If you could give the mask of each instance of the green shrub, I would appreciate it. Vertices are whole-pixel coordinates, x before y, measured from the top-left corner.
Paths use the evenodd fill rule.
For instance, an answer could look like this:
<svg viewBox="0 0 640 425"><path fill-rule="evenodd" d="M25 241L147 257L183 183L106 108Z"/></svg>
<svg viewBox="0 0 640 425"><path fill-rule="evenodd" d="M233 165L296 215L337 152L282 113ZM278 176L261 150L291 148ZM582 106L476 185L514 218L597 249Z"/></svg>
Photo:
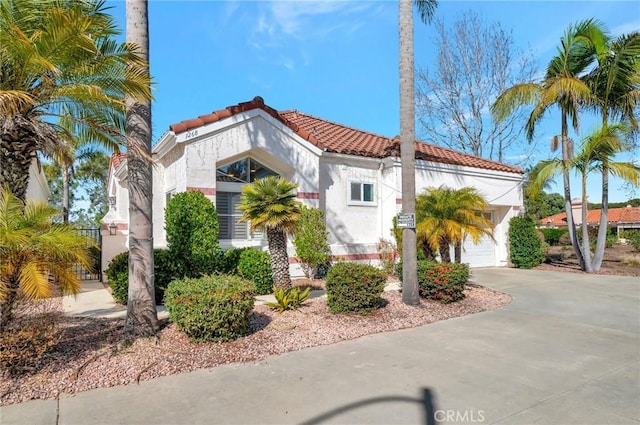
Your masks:
<svg viewBox="0 0 640 425"><path fill-rule="evenodd" d="M560 244L560 239L563 235L568 234L568 230L565 226L565 228L544 228L538 229L543 233L545 240L550 246L555 246Z"/></svg>
<svg viewBox="0 0 640 425"><path fill-rule="evenodd" d="M529 218L525 217L515 216L509 221L509 232L510 258L515 267L520 268L529 269L538 265L545 259L542 250L541 242L536 233L534 222Z"/></svg>
<svg viewBox="0 0 640 425"><path fill-rule="evenodd" d="M273 292L276 302L267 302L265 303L268 307L281 312L288 310L295 310L309 298L311 287L308 287L303 290L293 287L285 289L279 289L274 286L273 288Z"/></svg>
<svg viewBox="0 0 640 425"><path fill-rule="evenodd" d="M238 267L240 259L241 254L246 250L251 248L229 248L224 252L220 270L222 273L227 274L238 275Z"/></svg>
<svg viewBox="0 0 640 425"><path fill-rule="evenodd" d="M166 291L165 304L171 320L182 331L195 341L230 341L245 335L249 332L249 319L254 306L255 286L252 282L237 276L223 275L213 275L199 278L188 278L172 281Z"/></svg>
<svg viewBox="0 0 640 425"><path fill-rule="evenodd" d="M269 253L252 248L242 250L240 254L237 268L238 275L255 283L258 295L270 294L274 283L273 280Z"/></svg>
<svg viewBox="0 0 640 425"><path fill-rule="evenodd" d="M326 279L327 300L329 308L332 313L339 313L350 312L364 314L381 307L381 295L384 289L387 277L385 272L370 265L355 263L341 262L334 265L330 270Z"/></svg>
<svg viewBox="0 0 640 425"><path fill-rule="evenodd" d="M560 236L558 240L558 244L562 246L571 246L572 244L572 242L567 228L567 231Z"/></svg>
<svg viewBox="0 0 640 425"><path fill-rule="evenodd" d="M111 261L105 271L111 291L113 297L116 302L123 304L127 304L128 294L128 265L129 253L127 251L116 255Z"/></svg>
<svg viewBox="0 0 640 425"><path fill-rule="evenodd" d="M171 252L165 249L154 249L154 271L155 277L154 286L155 298L156 304L162 304L166 288L172 280L178 279L184 277L184 272L180 263L175 260ZM128 283L129 279L128 272L129 251L118 254L114 257L105 272L107 276L114 300L119 303L126 304L128 300Z"/></svg>
<svg viewBox="0 0 640 425"><path fill-rule="evenodd" d="M308 278L312 279L316 277L318 268L328 263L330 259L330 249L327 240L328 231L326 229L325 216L323 210L304 206L300 208L300 216L296 224L293 242L296 250L296 256L300 261L303 269Z"/></svg>
<svg viewBox="0 0 640 425"><path fill-rule="evenodd" d="M626 239L630 245L634 247L636 251L640 251L640 230L626 230L622 232L621 233L620 237Z"/></svg>
<svg viewBox="0 0 640 425"><path fill-rule="evenodd" d="M420 296L424 298L437 301L445 304L458 301L464 298L464 287L469 278L469 268L468 264L460 263L441 263L430 261L419 261L417 265L417 277Z"/></svg>
<svg viewBox="0 0 640 425"><path fill-rule="evenodd" d="M218 216L214 205L203 193L196 191L180 192L172 197L167 204L165 211L165 222L168 247L175 259L181 263L181 267L192 277L211 274L219 270L221 266L222 254L218 241Z"/></svg>

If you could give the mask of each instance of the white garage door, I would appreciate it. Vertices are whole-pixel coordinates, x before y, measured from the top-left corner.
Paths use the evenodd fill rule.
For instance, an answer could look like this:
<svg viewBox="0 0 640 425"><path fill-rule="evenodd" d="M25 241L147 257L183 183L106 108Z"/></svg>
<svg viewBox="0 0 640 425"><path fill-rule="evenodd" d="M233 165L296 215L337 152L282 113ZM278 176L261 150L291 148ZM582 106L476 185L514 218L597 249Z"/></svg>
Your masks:
<svg viewBox="0 0 640 425"><path fill-rule="evenodd" d="M475 245L468 237L463 246L462 259L462 263L468 263L472 267L487 267L496 265L496 243L489 237L483 236L479 244ZM486 217L493 221L493 217L491 212L485 213Z"/></svg>

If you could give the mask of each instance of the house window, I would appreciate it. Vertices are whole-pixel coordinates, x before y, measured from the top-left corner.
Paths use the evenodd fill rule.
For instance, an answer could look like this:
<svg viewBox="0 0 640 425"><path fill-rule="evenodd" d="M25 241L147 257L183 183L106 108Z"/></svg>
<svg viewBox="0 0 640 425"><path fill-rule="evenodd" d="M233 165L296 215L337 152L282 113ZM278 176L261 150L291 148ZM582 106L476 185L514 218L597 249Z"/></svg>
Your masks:
<svg viewBox="0 0 640 425"><path fill-rule="evenodd" d="M219 227L219 239L248 239L248 222L239 222L243 212L239 211L241 193L237 192L226 192L218 191L216 194L216 209L218 213Z"/></svg>
<svg viewBox="0 0 640 425"><path fill-rule="evenodd" d="M353 205L375 205L374 187L374 183L358 182L350 182L349 187L348 204Z"/></svg>
<svg viewBox="0 0 640 425"><path fill-rule="evenodd" d="M235 162L218 168L216 174L216 178L218 182L240 183L250 183L258 179L273 175L273 176L277 176L278 174L252 158L245 158Z"/></svg>

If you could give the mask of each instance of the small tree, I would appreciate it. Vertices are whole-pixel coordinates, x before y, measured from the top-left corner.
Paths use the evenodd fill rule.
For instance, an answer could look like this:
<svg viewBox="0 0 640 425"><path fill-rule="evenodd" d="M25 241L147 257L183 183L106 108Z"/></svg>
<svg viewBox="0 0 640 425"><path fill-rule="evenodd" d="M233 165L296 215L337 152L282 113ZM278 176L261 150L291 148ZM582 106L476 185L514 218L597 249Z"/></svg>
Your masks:
<svg viewBox="0 0 640 425"><path fill-rule="evenodd" d="M540 264L544 259L541 240L536 234L535 226L532 220L526 217L515 216L509 221L509 234L510 258L515 267L519 268L528 269L532 268Z"/></svg>
<svg viewBox="0 0 640 425"><path fill-rule="evenodd" d="M214 205L203 193L196 191L177 193L168 203L165 212L165 217L168 249L172 252L176 261L180 262L186 275L194 277L214 273L220 265L222 253L218 241L218 216Z"/></svg>
<svg viewBox="0 0 640 425"><path fill-rule="evenodd" d="M317 208L303 206L300 210L300 217L297 221L294 236L293 243L296 249L296 256L301 261L303 269L308 278L313 279L316 275L317 271L319 267L328 263L330 259L330 249L327 242L328 231L326 229L325 216L323 211Z"/></svg>
<svg viewBox="0 0 640 425"><path fill-rule="evenodd" d="M77 262L90 271L91 267L89 252L87 246L91 243L89 239L78 235L76 229L64 224L54 224L51 219L60 212L44 203L24 203L6 187L0 193L0 256L2 260L0 264L0 333L6 329L13 316L13 308L17 300L23 297L32 300L50 297L56 285L65 293L75 294L80 291L81 283L72 266Z"/></svg>
<svg viewBox="0 0 640 425"><path fill-rule="evenodd" d="M296 195L293 191L299 186L279 176L269 176L256 180L243 188L240 209L243 213L242 220L250 223L251 230L264 229L267 235L274 285L281 290L291 287L287 249L287 233L292 232L299 217L299 211L300 203L295 200Z"/></svg>

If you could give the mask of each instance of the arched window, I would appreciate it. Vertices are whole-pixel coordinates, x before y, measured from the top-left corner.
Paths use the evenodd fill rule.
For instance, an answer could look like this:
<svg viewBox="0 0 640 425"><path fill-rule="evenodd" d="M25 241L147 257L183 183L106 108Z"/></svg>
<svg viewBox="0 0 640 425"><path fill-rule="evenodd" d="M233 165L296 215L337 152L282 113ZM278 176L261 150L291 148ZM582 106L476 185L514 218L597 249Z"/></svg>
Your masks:
<svg viewBox="0 0 640 425"><path fill-rule="evenodd" d="M258 179L272 175L279 175L277 173L255 160L250 158L246 158L218 168L216 174L217 185L216 196L216 208L218 213L219 225L219 239L249 239L250 236L248 223L239 221L242 214L239 209L241 192L242 186ZM262 239L262 234L252 234L251 238Z"/></svg>

